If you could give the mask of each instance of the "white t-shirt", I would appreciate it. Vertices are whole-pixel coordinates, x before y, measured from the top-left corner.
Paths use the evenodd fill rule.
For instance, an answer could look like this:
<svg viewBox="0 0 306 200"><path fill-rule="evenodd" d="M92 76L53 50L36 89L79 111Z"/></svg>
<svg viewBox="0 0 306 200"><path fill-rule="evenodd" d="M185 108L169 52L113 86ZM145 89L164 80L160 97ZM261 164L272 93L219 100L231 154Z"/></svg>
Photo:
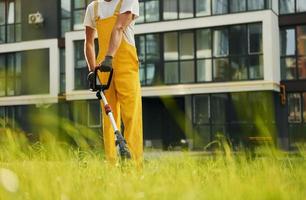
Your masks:
<svg viewBox="0 0 306 200"><path fill-rule="evenodd" d="M134 32L135 20L139 15L139 4L138 0L123 0L120 10L120 14L130 11L134 16L134 19L126 29L124 32L124 37L128 43L129 43L134 46L135 46ZM102 19L103 19L113 16L116 8L120 0L112 0L108 2L104 0L98 0L98 13L97 13L101 20ZM96 29L96 25L94 13L94 2L93 2L88 5L85 16L84 21L84 26L88 26L94 29Z"/></svg>

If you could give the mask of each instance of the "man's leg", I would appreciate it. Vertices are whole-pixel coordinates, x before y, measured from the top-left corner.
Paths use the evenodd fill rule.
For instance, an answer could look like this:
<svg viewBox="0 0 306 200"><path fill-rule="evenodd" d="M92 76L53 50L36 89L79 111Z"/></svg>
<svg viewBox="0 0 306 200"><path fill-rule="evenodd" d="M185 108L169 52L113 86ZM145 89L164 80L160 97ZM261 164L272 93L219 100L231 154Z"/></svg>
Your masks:
<svg viewBox="0 0 306 200"><path fill-rule="evenodd" d="M117 96L119 103L120 101L120 106L121 114L124 125L124 136L127 142L129 150L131 151L132 158L138 163L142 163L143 151L143 138L142 115L142 108L141 91L138 71L138 67L130 65L130 66L125 64L124 66L119 66L128 70L121 73L120 72L116 80Z"/></svg>

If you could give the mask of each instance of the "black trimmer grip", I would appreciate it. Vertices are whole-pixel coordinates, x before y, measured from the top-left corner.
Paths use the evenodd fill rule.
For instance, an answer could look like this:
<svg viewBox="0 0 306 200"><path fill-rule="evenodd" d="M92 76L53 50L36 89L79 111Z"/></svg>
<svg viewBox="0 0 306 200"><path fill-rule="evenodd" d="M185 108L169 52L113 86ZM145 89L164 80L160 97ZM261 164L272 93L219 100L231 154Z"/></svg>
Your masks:
<svg viewBox="0 0 306 200"><path fill-rule="evenodd" d="M94 86L94 91L103 91L109 89L112 79L113 75L113 69L109 72L105 72L101 71L99 67L98 66L95 70L95 81L96 79ZM98 76L99 70L102 73L109 73L109 76L106 84L101 83L99 78Z"/></svg>

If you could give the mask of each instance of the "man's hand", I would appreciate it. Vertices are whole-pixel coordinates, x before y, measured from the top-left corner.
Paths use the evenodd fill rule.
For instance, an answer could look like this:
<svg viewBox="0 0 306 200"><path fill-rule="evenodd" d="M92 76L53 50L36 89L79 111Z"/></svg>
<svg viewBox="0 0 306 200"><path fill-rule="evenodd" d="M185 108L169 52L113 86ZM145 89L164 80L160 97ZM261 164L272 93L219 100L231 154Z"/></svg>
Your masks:
<svg viewBox="0 0 306 200"><path fill-rule="evenodd" d="M100 67L99 66L100 71L105 72L110 72L112 69L112 63L113 57L111 56L106 56Z"/></svg>
<svg viewBox="0 0 306 200"><path fill-rule="evenodd" d="M94 87L96 79L95 72L94 71L90 71L87 77L87 79L89 83L89 88L92 90L96 89Z"/></svg>

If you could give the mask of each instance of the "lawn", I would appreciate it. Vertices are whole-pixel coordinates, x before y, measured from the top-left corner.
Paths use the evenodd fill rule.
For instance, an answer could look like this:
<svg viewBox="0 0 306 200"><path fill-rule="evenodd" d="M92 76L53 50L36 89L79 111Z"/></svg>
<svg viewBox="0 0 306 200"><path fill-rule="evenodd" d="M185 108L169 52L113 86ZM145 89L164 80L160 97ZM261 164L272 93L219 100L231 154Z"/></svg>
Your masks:
<svg viewBox="0 0 306 200"><path fill-rule="evenodd" d="M259 150L254 154L244 151L233 153L228 145L221 145L220 149L211 154L194 154L187 152L159 154L154 157L147 153L142 169L136 168L130 163L122 163L115 166L105 163L102 153L98 148L87 147L77 148L56 140L49 135L37 143L31 144L20 134L14 134L9 130L1 133L0 160L0 200L10 199L15 200L21 199L38 200L46 199L55 200L118 199L244 199L306 199L306 153L301 149L297 154L290 154L266 147Z"/></svg>

